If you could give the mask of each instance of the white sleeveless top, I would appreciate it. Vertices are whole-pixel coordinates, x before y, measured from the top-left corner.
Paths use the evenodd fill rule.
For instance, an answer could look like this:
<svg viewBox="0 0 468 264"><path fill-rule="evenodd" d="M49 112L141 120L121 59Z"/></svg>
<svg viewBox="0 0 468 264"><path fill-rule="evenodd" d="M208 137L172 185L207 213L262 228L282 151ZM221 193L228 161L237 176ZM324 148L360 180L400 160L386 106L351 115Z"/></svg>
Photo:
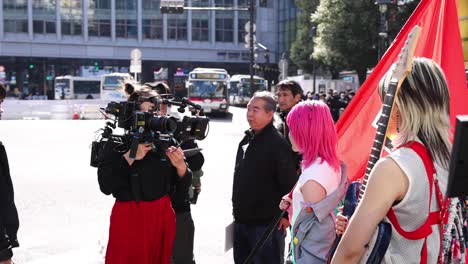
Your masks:
<svg viewBox="0 0 468 264"><path fill-rule="evenodd" d="M302 204L304 203L304 199L302 194L301 189L306 182L310 180L313 180L319 183L326 191L327 196L337 189L340 183L341 179L341 167L337 172L325 161L319 163L323 160L319 157L307 168L302 168L302 172L299 178L293 191L293 199L292 205L293 215L296 215L302 208Z"/></svg>
<svg viewBox="0 0 468 264"><path fill-rule="evenodd" d="M405 174L408 179L409 184L407 192L405 196L401 202L393 207L396 216L402 228L406 231L413 231L420 227L426 220L428 214L429 192L429 184L427 174L422 160L415 151L409 148L400 148L390 154L388 157L395 161ZM390 244L382 263L402 263L409 264L413 263L420 264L420 256L424 241L424 239L416 240L409 240L401 236L392 225L392 232ZM437 263L438 256L440 249L440 234L438 225L432 225L432 232L427 238L428 264ZM442 194L445 194L447 185L448 171L436 163L435 168L437 173L437 177ZM431 204L431 212L438 211L439 209L434 186ZM387 217L383 220L391 224Z"/></svg>

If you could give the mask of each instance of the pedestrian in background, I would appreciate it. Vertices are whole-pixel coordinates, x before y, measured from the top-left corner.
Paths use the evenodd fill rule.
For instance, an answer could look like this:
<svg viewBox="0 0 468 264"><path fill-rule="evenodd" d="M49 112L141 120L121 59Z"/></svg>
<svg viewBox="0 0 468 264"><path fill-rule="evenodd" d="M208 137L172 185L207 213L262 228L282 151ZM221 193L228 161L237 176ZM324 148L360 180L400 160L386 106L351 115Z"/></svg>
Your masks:
<svg viewBox="0 0 468 264"><path fill-rule="evenodd" d="M296 81L290 80L284 80L276 85L276 92L278 107L280 111L279 115L279 119L276 123L276 127L278 131L286 140L291 147L291 143L289 137L289 129L286 120L287 116L290 111L296 104L300 102L302 97L303 91L302 87ZM293 158L296 165L296 171L299 173L301 156L298 153L291 150L293 153Z"/></svg>
<svg viewBox="0 0 468 264"><path fill-rule="evenodd" d="M273 118L276 106L275 98L268 92L256 92L247 106L247 120L251 128L245 132L245 136L239 144L237 152L234 175L232 200L234 221L234 241L233 250L235 264L242 264L246 259L269 225L281 212L278 205L283 195L291 190L297 180L296 165L292 157L291 149L286 140L278 133L273 124ZM274 229L272 234L254 257L253 262L257 264L284 264L284 242L286 229L290 226L287 218L282 218L278 227Z"/></svg>
<svg viewBox="0 0 468 264"><path fill-rule="evenodd" d="M191 203L196 204L196 198L201 191L201 183L200 178L203 174L202 167L204 163L204 156L200 151L196 155L186 157L187 163L192 172L192 184L190 185L180 182L176 184L175 189L171 195L171 203L176 215L176 233L174 241L173 251L171 259L171 263L176 264L195 264L194 250L194 236L195 228L191 212ZM166 96L172 96L172 92L167 84L160 82L158 83L154 83L144 84L150 87L163 97ZM184 140L180 146L182 150L198 148L197 143L192 139L188 140ZM159 114L163 116L168 115L168 105L162 102L159 106Z"/></svg>

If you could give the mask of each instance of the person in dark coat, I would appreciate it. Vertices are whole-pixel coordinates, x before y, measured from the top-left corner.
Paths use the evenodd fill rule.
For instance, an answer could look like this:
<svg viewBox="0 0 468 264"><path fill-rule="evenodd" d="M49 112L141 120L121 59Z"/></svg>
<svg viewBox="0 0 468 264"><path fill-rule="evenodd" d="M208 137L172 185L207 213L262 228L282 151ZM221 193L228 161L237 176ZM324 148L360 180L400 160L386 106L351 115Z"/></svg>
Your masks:
<svg viewBox="0 0 468 264"><path fill-rule="evenodd" d="M19 247L17 236L19 225L19 220L17 211L14 200L14 191L10 173L8 159L4 145L0 141L0 264L9 264L14 262L11 261L13 254L12 248ZM6 90L3 84L0 84L0 108L2 103L6 96Z"/></svg>
<svg viewBox="0 0 468 264"><path fill-rule="evenodd" d="M116 199L112 212L110 220L109 240L106 255L106 264L125 264L129 263L148 264L169 264L170 262L176 229L176 219L171 203L170 195L175 186L190 186L192 174L185 161L182 149L171 146L166 150L162 149L153 151L155 146L147 142L140 143L134 159L130 158L130 151L125 148L122 152L118 145L108 141L99 159L98 178L101 191L107 195L112 194ZM143 112L151 112L156 107L152 101L145 101L145 99L157 95L153 90L147 89L136 89L133 85L125 84L126 91L129 96L129 101L135 101L139 106L139 110Z"/></svg>
<svg viewBox="0 0 468 264"><path fill-rule="evenodd" d="M232 200L234 221L234 241L233 246L234 260L236 264L243 263L251 252L256 244L270 224L281 212L277 205L281 200L284 194L290 192L297 180L296 167L290 148L287 142L278 132L273 124L273 119L276 103L272 95L267 92L256 92L247 106L247 117L250 127L245 133L244 137L239 144L236 159L234 175ZM282 218L279 224L254 257L253 262L257 264L282 264L284 260L285 233L290 224L287 218Z"/></svg>

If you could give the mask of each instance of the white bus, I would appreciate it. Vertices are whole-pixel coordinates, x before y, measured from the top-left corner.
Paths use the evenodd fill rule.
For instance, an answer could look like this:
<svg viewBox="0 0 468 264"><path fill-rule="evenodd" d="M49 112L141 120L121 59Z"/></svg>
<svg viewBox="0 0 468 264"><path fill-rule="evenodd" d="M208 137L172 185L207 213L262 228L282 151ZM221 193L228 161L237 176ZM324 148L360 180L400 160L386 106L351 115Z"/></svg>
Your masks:
<svg viewBox="0 0 468 264"><path fill-rule="evenodd" d="M133 82L132 76L128 73L113 73L109 74L105 74L101 76L101 100L119 101L123 101L127 99L127 97L122 89L122 84L128 81Z"/></svg>
<svg viewBox="0 0 468 264"><path fill-rule="evenodd" d="M60 76L55 78L54 91L55 89L55 96L54 96L56 100L63 99L100 99L100 84L101 80L100 77L87 77L65 76Z"/></svg>
<svg viewBox="0 0 468 264"><path fill-rule="evenodd" d="M227 113L229 105L228 96L229 73L224 69L202 68L196 68L189 73L188 80L186 83L187 91L187 96L189 100L202 106L204 113L209 113L213 112L222 113Z"/></svg>
<svg viewBox="0 0 468 264"><path fill-rule="evenodd" d="M264 78L258 76L254 76L254 86L252 90L250 87L250 75L234 75L230 77L229 96L229 101L231 105L235 105L246 106L254 93L257 91L261 91L266 90L266 83Z"/></svg>

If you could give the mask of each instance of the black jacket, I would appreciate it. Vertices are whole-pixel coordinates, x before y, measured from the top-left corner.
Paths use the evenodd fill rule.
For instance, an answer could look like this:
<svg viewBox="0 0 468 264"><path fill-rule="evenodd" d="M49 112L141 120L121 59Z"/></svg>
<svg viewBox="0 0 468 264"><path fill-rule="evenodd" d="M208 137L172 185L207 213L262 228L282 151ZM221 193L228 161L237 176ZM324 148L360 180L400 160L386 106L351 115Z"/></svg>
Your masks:
<svg viewBox="0 0 468 264"><path fill-rule="evenodd" d="M189 185L185 184L185 181L180 181L175 187L175 192L172 193L171 198L172 206L175 212L178 213L185 212L189 212L190 208L189 189L191 187L190 183ZM200 152L192 156L186 158L187 164L191 171L195 173L200 170L204 163L204 155ZM189 140L180 145L183 150L187 149L198 148L198 146L194 140Z"/></svg>
<svg viewBox="0 0 468 264"><path fill-rule="evenodd" d="M149 151L142 160L135 160L131 167L123 156L123 151L119 152L115 143L109 141L103 144L105 144L99 158L98 175L98 181L102 192L107 195L112 194L118 201L136 201L141 200L146 201L150 201L158 199L166 195L170 195L176 184L181 184L185 186L190 186L191 182L192 174L189 167L185 176L181 178L177 175L176 169L171 163L164 153Z"/></svg>
<svg viewBox="0 0 468 264"><path fill-rule="evenodd" d="M2 143L0 141L0 261L6 260L11 258L13 254L11 248L19 246L17 239L17 233L19 226L19 222L17 210L14 201L14 194L13 187L10 175L8 160L5 149Z"/></svg>
<svg viewBox="0 0 468 264"><path fill-rule="evenodd" d="M251 131L246 131L246 135L240 143L238 148L235 167L232 199L234 220L239 223L250 224L263 224L268 223L276 216L280 213L279 204L283 196L291 191L298 178L289 145L273 126L272 122L257 134L253 135ZM244 147L248 146L244 154Z"/></svg>
<svg viewBox="0 0 468 264"><path fill-rule="evenodd" d="M289 128L286 122L286 119L289 112L280 112L279 115L279 120L276 127L278 131L286 140L291 149L291 146L292 147L289 136ZM302 155L301 155L297 152L292 151L292 148L291 150L293 159L295 164L296 164L296 171L298 175L300 174L301 164L300 164L302 160Z"/></svg>

